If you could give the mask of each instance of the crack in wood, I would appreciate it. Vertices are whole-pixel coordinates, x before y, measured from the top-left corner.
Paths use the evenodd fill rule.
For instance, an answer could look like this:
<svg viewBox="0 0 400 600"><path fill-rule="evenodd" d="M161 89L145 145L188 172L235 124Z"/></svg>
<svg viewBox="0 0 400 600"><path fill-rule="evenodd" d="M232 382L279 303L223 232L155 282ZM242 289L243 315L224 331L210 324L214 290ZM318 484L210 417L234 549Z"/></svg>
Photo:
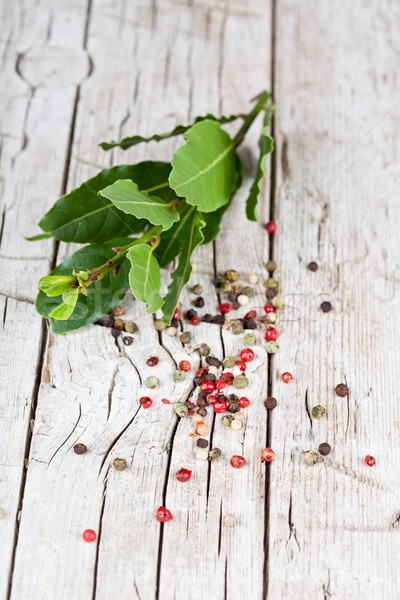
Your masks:
<svg viewBox="0 0 400 600"><path fill-rule="evenodd" d="M299 551L300 549L300 545L297 536L297 532L292 519L292 492L290 492L289 506L288 511L289 536L286 542L285 546L287 547L288 544L292 536L293 536L297 544Z"/></svg>
<svg viewBox="0 0 400 600"><path fill-rule="evenodd" d="M97 588L97 579L98 571L99 555L102 532L102 530L104 513L107 493L108 479L110 464L103 480L103 487L102 502L100 510L98 530L97 537L97 542L95 559L93 575L92 600L95 600L96 596Z"/></svg>
<svg viewBox="0 0 400 600"><path fill-rule="evenodd" d="M57 449L51 457L47 465L49 467L52 461L56 455L71 437L75 431L78 425L82 415L82 409L80 401L79 404L79 413L78 418L71 431L67 437Z"/></svg>
<svg viewBox="0 0 400 600"><path fill-rule="evenodd" d="M308 400L308 389L307 387L305 394L305 409L310 422L310 427L312 431L313 428L313 422L309 407Z"/></svg>

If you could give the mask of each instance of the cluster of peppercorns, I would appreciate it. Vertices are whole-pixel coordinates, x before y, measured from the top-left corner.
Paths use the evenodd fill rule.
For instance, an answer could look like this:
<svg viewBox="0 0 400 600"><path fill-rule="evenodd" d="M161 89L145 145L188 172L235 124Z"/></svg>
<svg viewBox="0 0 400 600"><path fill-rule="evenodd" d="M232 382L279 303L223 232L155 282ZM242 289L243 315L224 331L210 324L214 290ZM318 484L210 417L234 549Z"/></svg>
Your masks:
<svg viewBox="0 0 400 600"><path fill-rule="evenodd" d="M114 338L118 338L124 330L127 333L132 334L138 332L138 327L135 322L131 321L125 321L119 317L126 312L119 306L113 310L112 314L108 314L103 317L97 321L97 324L111 329L111 334ZM123 336L122 340L125 345L129 345L133 343L134 339L132 336L128 335L129 336Z"/></svg>

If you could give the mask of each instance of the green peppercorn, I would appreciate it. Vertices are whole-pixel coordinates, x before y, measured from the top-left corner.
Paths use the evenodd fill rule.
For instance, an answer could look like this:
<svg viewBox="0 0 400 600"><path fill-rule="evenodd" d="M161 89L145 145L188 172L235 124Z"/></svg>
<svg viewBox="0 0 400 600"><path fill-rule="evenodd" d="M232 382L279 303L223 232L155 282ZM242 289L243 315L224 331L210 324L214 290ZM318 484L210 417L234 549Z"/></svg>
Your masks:
<svg viewBox="0 0 400 600"><path fill-rule="evenodd" d="M243 374L239 374L241 375L236 376L233 381L233 385L235 388L240 389L244 388L248 385L249 381L247 377Z"/></svg>
<svg viewBox="0 0 400 600"><path fill-rule="evenodd" d="M113 465L116 471L122 471L126 469L127 467L127 463L125 459L121 458L115 458L113 461Z"/></svg>
<svg viewBox="0 0 400 600"><path fill-rule="evenodd" d="M234 282L238 280L239 275L237 271L232 269L228 269L224 274L224 277L226 281L230 282Z"/></svg>
<svg viewBox="0 0 400 600"><path fill-rule="evenodd" d="M267 262L266 267L269 272L274 272L276 268L276 263L272 260L271 260Z"/></svg>
<svg viewBox="0 0 400 600"><path fill-rule="evenodd" d="M279 347L278 343L275 341L268 341L265 346L267 353L274 354L278 351Z"/></svg>
<svg viewBox="0 0 400 600"><path fill-rule="evenodd" d="M181 418L183 418L187 416L189 410L187 406L183 404L178 404L175 409L175 413Z"/></svg>
<svg viewBox="0 0 400 600"><path fill-rule="evenodd" d="M127 333L134 333L138 331L138 327L135 322L131 321L127 321L125 322L125 326L124 328Z"/></svg>
<svg viewBox="0 0 400 600"><path fill-rule="evenodd" d="M183 370L178 369L173 372L173 378L175 382L180 382L184 380L186 376L186 372Z"/></svg>
<svg viewBox="0 0 400 600"><path fill-rule="evenodd" d="M281 309L285 308L284 307L284 302L282 296L279 294L277 294L273 299L272 297L271 304L272 304L274 308Z"/></svg>
<svg viewBox="0 0 400 600"><path fill-rule="evenodd" d="M253 288L249 286L245 286L242 291L242 294L248 296L246 297L251 298L254 296L255 292Z"/></svg>
<svg viewBox="0 0 400 600"><path fill-rule="evenodd" d="M227 293L231 291L231 284L227 281L223 281L220 286L219 288L221 292Z"/></svg>
<svg viewBox="0 0 400 600"><path fill-rule="evenodd" d="M189 332L183 332L179 337L180 341L184 344L186 344L190 343L191 339L191 333Z"/></svg>
<svg viewBox="0 0 400 600"><path fill-rule="evenodd" d="M229 356L223 359L223 366L226 368L232 368L235 366L236 360L234 357L230 356Z"/></svg>
<svg viewBox="0 0 400 600"><path fill-rule="evenodd" d="M255 344L256 340L255 335L251 333L247 333L244 337L244 343L246 346L250 346Z"/></svg>
<svg viewBox="0 0 400 600"><path fill-rule="evenodd" d="M159 319L154 321L154 326L157 331L162 331L166 329L167 327L166 323L163 321Z"/></svg>
<svg viewBox="0 0 400 600"><path fill-rule="evenodd" d="M209 355L210 353L210 348L207 344L203 343L197 347L198 353L199 351L200 356L205 357Z"/></svg>
<svg viewBox="0 0 400 600"><path fill-rule="evenodd" d="M310 450L303 452L303 455L304 461L307 466L311 466L315 465L318 461L318 456L316 452Z"/></svg>
<svg viewBox="0 0 400 600"><path fill-rule="evenodd" d="M312 416L317 419L318 419L322 418L325 414L326 413L326 409L322 406L321 405L317 405L312 408Z"/></svg>
<svg viewBox="0 0 400 600"><path fill-rule="evenodd" d="M146 379L145 384L145 386L150 389L155 388L159 386L160 382L158 378L154 376L150 376Z"/></svg>
<svg viewBox="0 0 400 600"><path fill-rule="evenodd" d="M239 320L233 319L235 320L231 320L229 326L231 331L236 335L242 334L244 330L243 325Z"/></svg>
<svg viewBox="0 0 400 600"><path fill-rule="evenodd" d="M268 278L268 279L265 284L266 286L266 288L273 289L277 288L278 285L275 279L273 278Z"/></svg>
<svg viewBox="0 0 400 600"><path fill-rule="evenodd" d="M234 417L229 415L230 416L225 416L222 420L222 425L229 428L231 425L232 421Z"/></svg>
<svg viewBox="0 0 400 600"><path fill-rule="evenodd" d="M202 286L199 284L197 284L193 286L191 290L194 294L198 295L202 295L201 294L203 290Z"/></svg>
<svg viewBox="0 0 400 600"><path fill-rule="evenodd" d="M124 329L125 322L122 320L124 319L116 318L114 322L114 327L116 327L121 330Z"/></svg>
<svg viewBox="0 0 400 600"><path fill-rule="evenodd" d="M212 461L219 459L221 455L221 450L218 448L214 448L208 451L208 458L211 462Z"/></svg>

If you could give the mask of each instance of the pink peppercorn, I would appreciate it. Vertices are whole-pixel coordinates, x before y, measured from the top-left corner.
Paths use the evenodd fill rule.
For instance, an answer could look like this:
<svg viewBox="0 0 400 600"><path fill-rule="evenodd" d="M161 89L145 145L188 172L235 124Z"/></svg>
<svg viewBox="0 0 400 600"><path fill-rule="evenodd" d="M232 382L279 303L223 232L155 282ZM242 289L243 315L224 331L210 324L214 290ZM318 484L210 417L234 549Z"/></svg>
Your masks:
<svg viewBox="0 0 400 600"><path fill-rule="evenodd" d="M371 467L375 465L376 463L375 458L373 456L369 455L367 455L364 460L364 461L366 465Z"/></svg>
<svg viewBox="0 0 400 600"><path fill-rule="evenodd" d="M219 305L219 311L223 314L225 314L231 311L234 307L232 303L227 302Z"/></svg>
<svg viewBox="0 0 400 600"><path fill-rule="evenodd" d="M172 519L173 519L172 515L170 511L164 507L160 506L157 511L156 516L159 521L163 523L164 523Z"/></svg>
<svg viewBox="0 0 400 600"><path fill-rule="evenodd" d="M265 227L266 231L270 234L272 235L273 234L276 232L277 226L275 222L271 221L265 225Z"/></svg>
<svg viewBox="0 0 400 600"><path fill-rule="evenodd" d="M89 542L91 542L95 541L97 536L96 535L95 531L91 529L88 529L84 531L82 535L84 541Z"/></svg>
<svg viewBox="0 0 400 600"><path fill-rule="evenodd" d="M261 456L263 461L264 460L266 462L270 462L274 459L275 455L274 451L270 448L266 448L262 451Z"/></svg>
<svg viewBox="0 0 400 600"><path fill-rule="evenodd" d="M239 469L243 467L245 463L245 459L241 456L237 455L235 455L231 457L230 462L231 466L236 469Z"/></svg>

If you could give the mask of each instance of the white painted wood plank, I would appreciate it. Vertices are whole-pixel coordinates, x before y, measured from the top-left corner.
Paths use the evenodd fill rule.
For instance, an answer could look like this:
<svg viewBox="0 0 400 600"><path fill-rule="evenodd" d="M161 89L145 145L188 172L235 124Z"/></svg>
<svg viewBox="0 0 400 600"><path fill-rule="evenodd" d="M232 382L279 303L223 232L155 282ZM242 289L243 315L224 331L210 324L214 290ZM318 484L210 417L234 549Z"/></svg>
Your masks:
<svg viewBox="0 0 400 600"><path fill-rule="evenodd" d="M270 514L268 598L398 598L399 583L397 564L399 495L398 392L399 350L396 338L399 315L398 282L399 249L397 227L399 220L398 181L398 129L399 113L397 76L399 56L397 32L400 15L397 6L379 3L326 3L286 1L278 4L277 56L277 128L278 164L276 257L279 267L277 275L288 305L279 340L281 348L274 361L274 392L279 404L273 415L272 433L276 459L272 469ZM302 452L328 440L333 449L330 456L311 468L303 463ZM326 407L328 415L319 421L310 419L304 402L308 391L308 409L319 403ZM351 390L348 399L335 396L334 386L344 380ZM282 371L292 371L295 380L287 386L279 380ZM324 299L332 301L333 311L323 315L318 306ZM376 456L376 466L369 468L363 463L366 453ZM320 265L317 273L308 272L306 264L313 259Z"/></svg>

